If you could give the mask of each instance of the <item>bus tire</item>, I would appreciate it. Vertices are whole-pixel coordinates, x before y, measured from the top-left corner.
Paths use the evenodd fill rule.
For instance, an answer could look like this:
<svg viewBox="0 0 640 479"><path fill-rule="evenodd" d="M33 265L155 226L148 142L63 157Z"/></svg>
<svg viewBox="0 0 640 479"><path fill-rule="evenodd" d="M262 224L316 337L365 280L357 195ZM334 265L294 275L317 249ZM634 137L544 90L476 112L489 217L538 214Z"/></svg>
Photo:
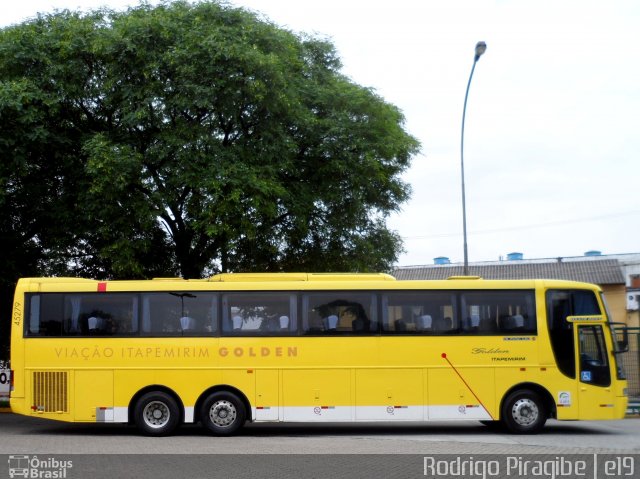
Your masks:
<svg viewBox="0 0 640 479"><path fill-rule="evenodd" d="M512 392L505 400L503 404L502 417L502 421L506 429L510 432L516 434L536 434L542 429L546 422L547 416L547 410L545 404L540 395L533 391L527 389L523 389Z"/></svg>
<svg viewBox="0 0 640 479"><path fill-rule="evenodd" d="M180 420L179 408L174 398L165 392L157 391L153 391L147 393L140 397L136 403L134 415L136 425L145 435L152 436L165 436L171 434L179 424Z"/></svg>
<svg viewBox="0 0 640 479"><path fill-rule="evenodd" d="M224 436L233 434L244 425L246 418L246 409L243 401L234 394L226 391L219 391L213 393L206 398L202 406L200 418L203 425L211 432L216 435Z"/></svg>

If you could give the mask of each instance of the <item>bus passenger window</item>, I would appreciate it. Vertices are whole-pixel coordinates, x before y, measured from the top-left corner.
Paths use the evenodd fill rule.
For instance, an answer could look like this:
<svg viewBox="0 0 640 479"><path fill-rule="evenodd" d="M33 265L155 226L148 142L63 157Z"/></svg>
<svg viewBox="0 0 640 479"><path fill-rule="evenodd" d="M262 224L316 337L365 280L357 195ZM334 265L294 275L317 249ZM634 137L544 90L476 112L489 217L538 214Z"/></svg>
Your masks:
<svg viewBox="0 0 640 479"><path fill-rule="evenodd" d="M143 335L160 336L207 336L213 334L217 328L217 306L218 298L217 294L209 292L189 292L178 291L174 292L152 293L142 294L142 331Z"/></svg>
<svg viewBox="0 0 640 479"><path fill-rule="evenodd" d="M138 308L138 298L136 294L115 294L87 293L70 294L56 293L44 293L31 296L30 303L30 317L27 335L50 336L110 336L137 333Z"/></svg>
<svg viewBox="0 0 640 479"><path fill-rule="evenodd" d="M271 293L230 293L222 295L222 307L223 311L222 330L225 335L291 335L297 331L297 315L296 294L273 292Z"/></svg>
<svg viewBox="0 0 640 479"><path fill-rule="evenodd" d="M66 326L69 321L65 321L64 300L64 294L56 293L50 293L48 294L35 294L30 296L29 303L29 320L25 334L28 336L60 336L69 335Z"/></svg>
<svg viewBox="0 0 640 479"><path fill-rule="evenodd" d="M537 333L534 295L532 291L523 290L507 291L501 290L499 291L468 291L460 294L462 318L461 324L462 334L496 335L532 335Z"/></svg>
<svg viewBox="0 0 640 479"><path fill-rule="evenodd" d="M377 332L377 325L375 305L375 296L369 293L343 292L339 294L331 293L312 293L303 295L303 327L305 334L342 334L346 333L367 334L373 334Z"/></svg>
<svg viewBox="0 0 640 479"><path fill-rule="evenodd" d="M382 295L383 331L387 334L447 334L453 330L456 315L455 300L455 295L447 291L422 291L418 292L392 292Z"/></svg>

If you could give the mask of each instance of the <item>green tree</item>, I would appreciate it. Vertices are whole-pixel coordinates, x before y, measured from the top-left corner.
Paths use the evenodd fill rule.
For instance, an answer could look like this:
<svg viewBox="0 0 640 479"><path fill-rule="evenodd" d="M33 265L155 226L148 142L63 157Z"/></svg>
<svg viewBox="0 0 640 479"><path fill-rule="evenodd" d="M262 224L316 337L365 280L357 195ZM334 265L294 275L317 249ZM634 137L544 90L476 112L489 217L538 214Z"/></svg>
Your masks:
<svg viewBox="0 0 640 479"><path fill-rule="evenodd" d="M341 64L331 43L279 28L253 13L215 2L196 3L176 2L153 7L145 4L122 12L103 10L82 14L62 10L0 31L0 153L2 157L0 208L15 218L2 223L2 242L36 260L35 270L116 277L179 273L186 277L197 277L217 271L268 270L384 270L389 268L402 248L400 238L386 227L385 218L408 198L408 186L399 178L418 148L418 142L404 131L402 113L369 89L356 85L340 72Z"/></svg>

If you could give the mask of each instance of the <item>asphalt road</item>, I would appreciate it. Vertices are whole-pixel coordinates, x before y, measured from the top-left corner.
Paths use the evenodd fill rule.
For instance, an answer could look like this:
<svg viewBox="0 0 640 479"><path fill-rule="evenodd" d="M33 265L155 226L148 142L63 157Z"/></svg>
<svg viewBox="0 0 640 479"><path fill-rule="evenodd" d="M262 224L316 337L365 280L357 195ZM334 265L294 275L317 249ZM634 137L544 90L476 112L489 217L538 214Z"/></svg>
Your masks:
<svg viewBox="0 0 640 479"><path fill-rule="evenodd" d="M0 455L22 455L75 460L75 468L66 472L65 478L84 477L222 477L226 478L245 477L422 477L421 461L423 456L443 454L474 457L544 454L548 456L610 454L619 456L640 455L640 418L615 421L549 422L541 434L530 436L512 435L493 431L479 423L436 422L425 424L382 425L378 424L338 425L263 424L246 426L238 436L222 438L210 436L198 425L183 426L173 437L154 438L142 437L134 427L123 425L70 424L0 413ZM8 470L0 461L0 477L8 477ZM636 457L637 466L634 475L640 471L640 456Z"/></svg>
<svg viewBox="0 0 640 479"><path fill-rule="evenodd" d="M172 437L152 438L141 436L135 427L123 425L64 423L9 414L0 414L0 454L32 454L36 453L81 454L339 454L362 454L485 453L622 453L627 452L640 454L640 420L561 422L550 420L540 435L514 435L493 431L477 422L432 422L425 424L416 423L396 425L370 423L358 425L332 424L250 424L233 437L214 437L209 435L199 425L184 425Z"/></svg>

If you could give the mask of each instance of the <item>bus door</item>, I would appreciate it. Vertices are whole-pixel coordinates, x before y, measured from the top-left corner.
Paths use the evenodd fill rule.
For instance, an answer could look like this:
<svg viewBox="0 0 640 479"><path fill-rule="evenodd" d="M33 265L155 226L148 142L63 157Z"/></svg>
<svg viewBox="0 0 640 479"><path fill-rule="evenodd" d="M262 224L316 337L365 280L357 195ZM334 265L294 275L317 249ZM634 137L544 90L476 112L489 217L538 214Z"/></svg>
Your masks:
<svg viewBox="0 0 640 479"><path fill-rule="evenodd" d="M585 317L578 316L566 318L573 323L577 370L579 419L613 419L615 414L614 401L614 393L612 389L612 383L610 357L605 337L606 327L603 316Z"/></svg>
<svg viewBox="0 0 640 479"><path fill-rule="evenodd" d="M595 292L587 290L548 290L547 295L547 318L551 344L558 369L564 376L573 382L570 389L567 382L557 394L558 419L594 419L610 417L606 414L613 414L614 408L608 406L613 402L605 336L605 320L597 300Z"/></svg>

